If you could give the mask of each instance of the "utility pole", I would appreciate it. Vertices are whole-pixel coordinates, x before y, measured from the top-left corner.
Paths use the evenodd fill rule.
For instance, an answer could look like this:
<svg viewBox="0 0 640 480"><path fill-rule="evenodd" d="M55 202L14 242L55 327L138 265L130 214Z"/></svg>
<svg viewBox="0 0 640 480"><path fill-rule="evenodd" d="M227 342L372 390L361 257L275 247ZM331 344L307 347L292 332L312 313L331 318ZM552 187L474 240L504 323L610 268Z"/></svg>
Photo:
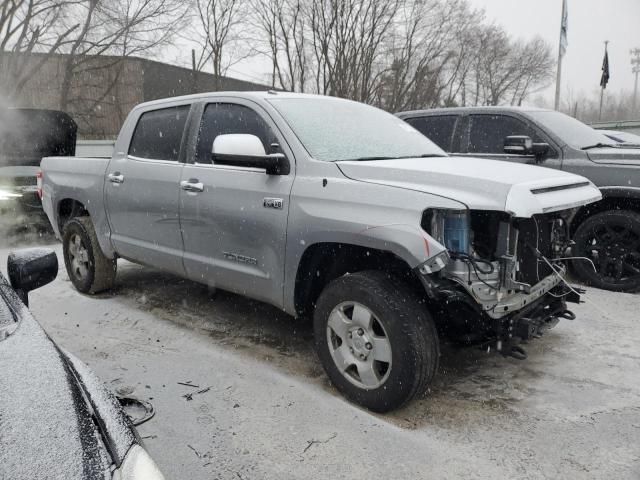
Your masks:
<svg viewBox="0 0 640 480"><path fill-rule="evenodd" d="M632 71L635 75L635 82L631 114L635 116L638 112L637 108L638 86L638 80L640 72L640 48L636 48L629 51L632 56L631 62L632 66Z"/></svg>
<svg viewBox="0 0 640 480"><path fill-rule="evenodd" d="M196 53L195 49L191 49L192 70L191 74L192 76L192 93L196 93L198 89L197 90L198 81L197 77L196 58Z"/></svg>

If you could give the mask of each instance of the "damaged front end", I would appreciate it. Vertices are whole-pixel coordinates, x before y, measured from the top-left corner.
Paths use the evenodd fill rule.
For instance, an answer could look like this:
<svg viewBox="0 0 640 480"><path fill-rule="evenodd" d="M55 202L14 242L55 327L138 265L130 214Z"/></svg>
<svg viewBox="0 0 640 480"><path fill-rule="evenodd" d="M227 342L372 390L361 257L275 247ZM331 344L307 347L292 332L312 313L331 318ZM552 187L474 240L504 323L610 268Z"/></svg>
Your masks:
<svg viewBox="0 0 640 480"><path fill-rule="evenodd" d="M424 212L421 226L431 237L447 249L418 267L419 276L431 301L439 307L441 320L438 328L449 338L469 344L493 344L501 353L523 359L527 355L518 344L541 335L548 329L556 325L561 318L572 320L576 317L567 307L567 302L579 303L581 292L565 283L566 268L563 258L570 245L568 225L572 210L533 215L529 218L517 218L505 212L472 210L447 210L429 209Z"/></svg>

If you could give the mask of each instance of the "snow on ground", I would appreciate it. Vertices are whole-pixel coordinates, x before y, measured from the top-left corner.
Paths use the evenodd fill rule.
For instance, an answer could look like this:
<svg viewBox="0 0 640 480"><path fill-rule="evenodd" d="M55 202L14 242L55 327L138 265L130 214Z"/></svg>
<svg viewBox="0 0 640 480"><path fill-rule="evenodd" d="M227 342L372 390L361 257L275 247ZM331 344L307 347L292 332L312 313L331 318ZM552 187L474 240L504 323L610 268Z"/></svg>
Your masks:
<svg viewBox="0 0 640 480"><path fill-rule="evenodd" d="M54 243L62 267L57 281L31 294L31 309L52 338L90 365L112 389L152 401L157 415L139 428L149 451L168 478L210 479L379 478L640 478L640 296L589 290L586 303L576 307L577 321L562 321L551 333L527 346L529 360L519 361L472 349L443 351L440 373L429 395L392 414L374 415L347 402L330 386L313 352L311 325L287 316L272 307L221 291L214 295L204 286L122 261L115 291L95 296L83 296L74 290L64 270L60 246ZM37 234L34 238L39 244L48 242ZM0 258L6 257L10 248L3 248Z"/></svg>

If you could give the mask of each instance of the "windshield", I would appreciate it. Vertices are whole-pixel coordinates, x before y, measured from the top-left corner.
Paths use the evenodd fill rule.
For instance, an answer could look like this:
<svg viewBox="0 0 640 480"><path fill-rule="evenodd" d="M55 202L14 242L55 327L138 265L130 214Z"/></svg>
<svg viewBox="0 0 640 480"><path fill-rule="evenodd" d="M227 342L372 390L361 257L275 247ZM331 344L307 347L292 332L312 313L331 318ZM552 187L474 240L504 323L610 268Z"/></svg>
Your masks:
<svg viewBox="0 0 640 480"><path fill-rule="evenodd" d="M396 117L379 109L355 102L326 97L310 98L287 98L270 100L276 109L280 112L310 155L315 159L325 161L390 159L427 156L446 156L446 153L408 124Z"/></svg>
<svg viewBox="0 0 640 480"><path fill-rule="evenodd" d="M546 129L555 133L567 144L574 148L581 149L594 146L599 144L608 145L613 145L614 141L587 125L565 114L554 111L533 111L528 114L533 117L536 121L543 125Z"/></svg>

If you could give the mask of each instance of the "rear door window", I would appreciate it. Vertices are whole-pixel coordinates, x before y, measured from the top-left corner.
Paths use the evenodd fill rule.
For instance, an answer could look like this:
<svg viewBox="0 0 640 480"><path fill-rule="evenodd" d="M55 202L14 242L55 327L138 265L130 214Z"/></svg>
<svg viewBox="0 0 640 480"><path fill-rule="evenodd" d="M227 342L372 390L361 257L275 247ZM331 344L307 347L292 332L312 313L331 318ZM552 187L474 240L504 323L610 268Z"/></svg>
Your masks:
<svg viewBox="0 0 640 480"><path fill-rule="evenodd" d="M212 148L215 138L220 135L229 134L251 134L257 136L261 141L266 153L271 153L271 144L278 142L276 138L268 124L252 109L243 105L227 103L211 103L206 106L201 122L196 153L196 162L202 164L212 164Z"/></svg>
<svg viewBox="0 0 640 480"><path fill-rule="evenodd" d="M457 119L457 115L445 115L443 116L431 116L410 118L406 119L407 122L436 144L446 152L451 152L452 141Z"/></svg>
<svg viewBox="0 0 640 480"><path fill-rule="evenodd" d="M541 142L540 138L534 129L522 121L514 117L503 115L470 115L469 140L468 153L477 153L504 154L504 141L507 136L520 135L529 136L535 142Z"/></svg>
<svg viewBox="0 0 640 480"><path fill-rule="evenodd" d="M145 112L139 119L133 135L129 150L129 154L136 157L147 159L171 161L178 161L182 138L190 106L183 105Z"/></svg>

